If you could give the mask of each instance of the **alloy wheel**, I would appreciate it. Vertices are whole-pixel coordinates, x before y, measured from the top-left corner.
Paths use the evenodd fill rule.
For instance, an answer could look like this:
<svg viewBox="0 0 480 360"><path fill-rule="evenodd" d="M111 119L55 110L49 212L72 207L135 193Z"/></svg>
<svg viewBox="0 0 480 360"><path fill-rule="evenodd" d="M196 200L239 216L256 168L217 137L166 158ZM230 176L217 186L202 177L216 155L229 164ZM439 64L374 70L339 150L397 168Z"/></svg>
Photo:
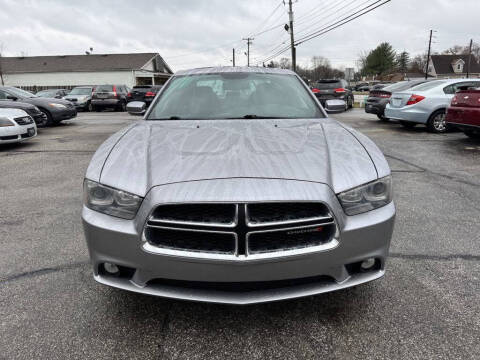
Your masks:
<svg viewBox="0 0 480 360"><path fill-rule="evenodd" d="M438 132L443 132L446 130L445 113L438 113L433 119L433 125L434 129Z"/></svg>

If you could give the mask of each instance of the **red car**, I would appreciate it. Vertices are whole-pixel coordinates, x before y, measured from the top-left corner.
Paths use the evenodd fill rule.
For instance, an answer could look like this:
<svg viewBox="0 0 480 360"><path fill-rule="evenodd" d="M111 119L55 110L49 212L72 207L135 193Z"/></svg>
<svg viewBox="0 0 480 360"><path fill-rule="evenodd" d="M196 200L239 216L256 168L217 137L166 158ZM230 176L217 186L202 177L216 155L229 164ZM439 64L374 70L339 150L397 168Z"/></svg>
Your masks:
<svg viewBox="0 0 480 360"><path fill-rule="evenodd" d="M446 122L448 126L458 128L471 138L480 139L480 88L475 89L470 89L457 92L453 98L450 106L447 110L446 117Z"/></svg>

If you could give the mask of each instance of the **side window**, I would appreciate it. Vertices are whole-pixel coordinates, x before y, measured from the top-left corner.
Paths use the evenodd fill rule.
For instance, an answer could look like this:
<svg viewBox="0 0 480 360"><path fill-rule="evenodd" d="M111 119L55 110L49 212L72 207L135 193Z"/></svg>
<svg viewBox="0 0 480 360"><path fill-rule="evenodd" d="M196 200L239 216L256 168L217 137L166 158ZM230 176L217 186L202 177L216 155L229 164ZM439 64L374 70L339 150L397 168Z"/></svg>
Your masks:
<svg viewBox="0 0 480 360"><path fill-rule="evenodd" d="M455 94L456 90L456 89L455 85L457 84L454 84L450 85L444 88L444 93L447 94Z"/></svg>
<svg viewBox="0 0 480 360"><path fill-rule="evenodd" d="M5 91L0 90L0 100L6 100L7 98L7 93L3 92Z"/></svg>

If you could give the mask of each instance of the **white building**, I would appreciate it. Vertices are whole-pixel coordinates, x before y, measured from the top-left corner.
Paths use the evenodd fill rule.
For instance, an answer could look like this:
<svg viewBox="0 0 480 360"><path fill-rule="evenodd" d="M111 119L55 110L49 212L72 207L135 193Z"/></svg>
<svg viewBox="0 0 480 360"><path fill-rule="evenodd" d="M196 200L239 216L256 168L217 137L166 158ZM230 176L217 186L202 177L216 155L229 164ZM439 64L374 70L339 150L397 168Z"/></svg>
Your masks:
<svg viewBox="0 0 480 360"><path fill-rule="evenodd" d="M83 85L120 84L130 86L152 84L164 84L173 72L158 53L133 53L129 54L106 54L84 55L39 56L29 57L0 57L0 70L3 76L4 86L14 86L32 90L38 90L46 88L70 88Z"/></svg>

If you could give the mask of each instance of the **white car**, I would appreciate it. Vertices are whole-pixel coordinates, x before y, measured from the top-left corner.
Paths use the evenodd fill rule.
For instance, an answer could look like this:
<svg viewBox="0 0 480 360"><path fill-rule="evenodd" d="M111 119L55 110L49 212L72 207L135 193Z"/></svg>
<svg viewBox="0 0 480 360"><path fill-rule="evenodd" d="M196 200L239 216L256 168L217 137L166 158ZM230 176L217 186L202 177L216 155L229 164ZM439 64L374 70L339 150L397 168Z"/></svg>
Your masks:
<svg viewBox="0 0 480 360"><path fill-rule="evenodd" d="M425 124L430 132L441 133L446 132L445 113L456 91L472 87L480 87L480 79L446 79L432 81L421 84L402 92L392 93L390 101L385 110L385 117L391 119L398 120L404 127L411 128L418 124Z"/></svg>
<svg viewBox="0 0 480 360"><path fill-rule="evenodd" d="M37 135L37 127L32 117L31 117L23 110L11 108L0 108L0 144L21 142L29 139Z"/></svg>

